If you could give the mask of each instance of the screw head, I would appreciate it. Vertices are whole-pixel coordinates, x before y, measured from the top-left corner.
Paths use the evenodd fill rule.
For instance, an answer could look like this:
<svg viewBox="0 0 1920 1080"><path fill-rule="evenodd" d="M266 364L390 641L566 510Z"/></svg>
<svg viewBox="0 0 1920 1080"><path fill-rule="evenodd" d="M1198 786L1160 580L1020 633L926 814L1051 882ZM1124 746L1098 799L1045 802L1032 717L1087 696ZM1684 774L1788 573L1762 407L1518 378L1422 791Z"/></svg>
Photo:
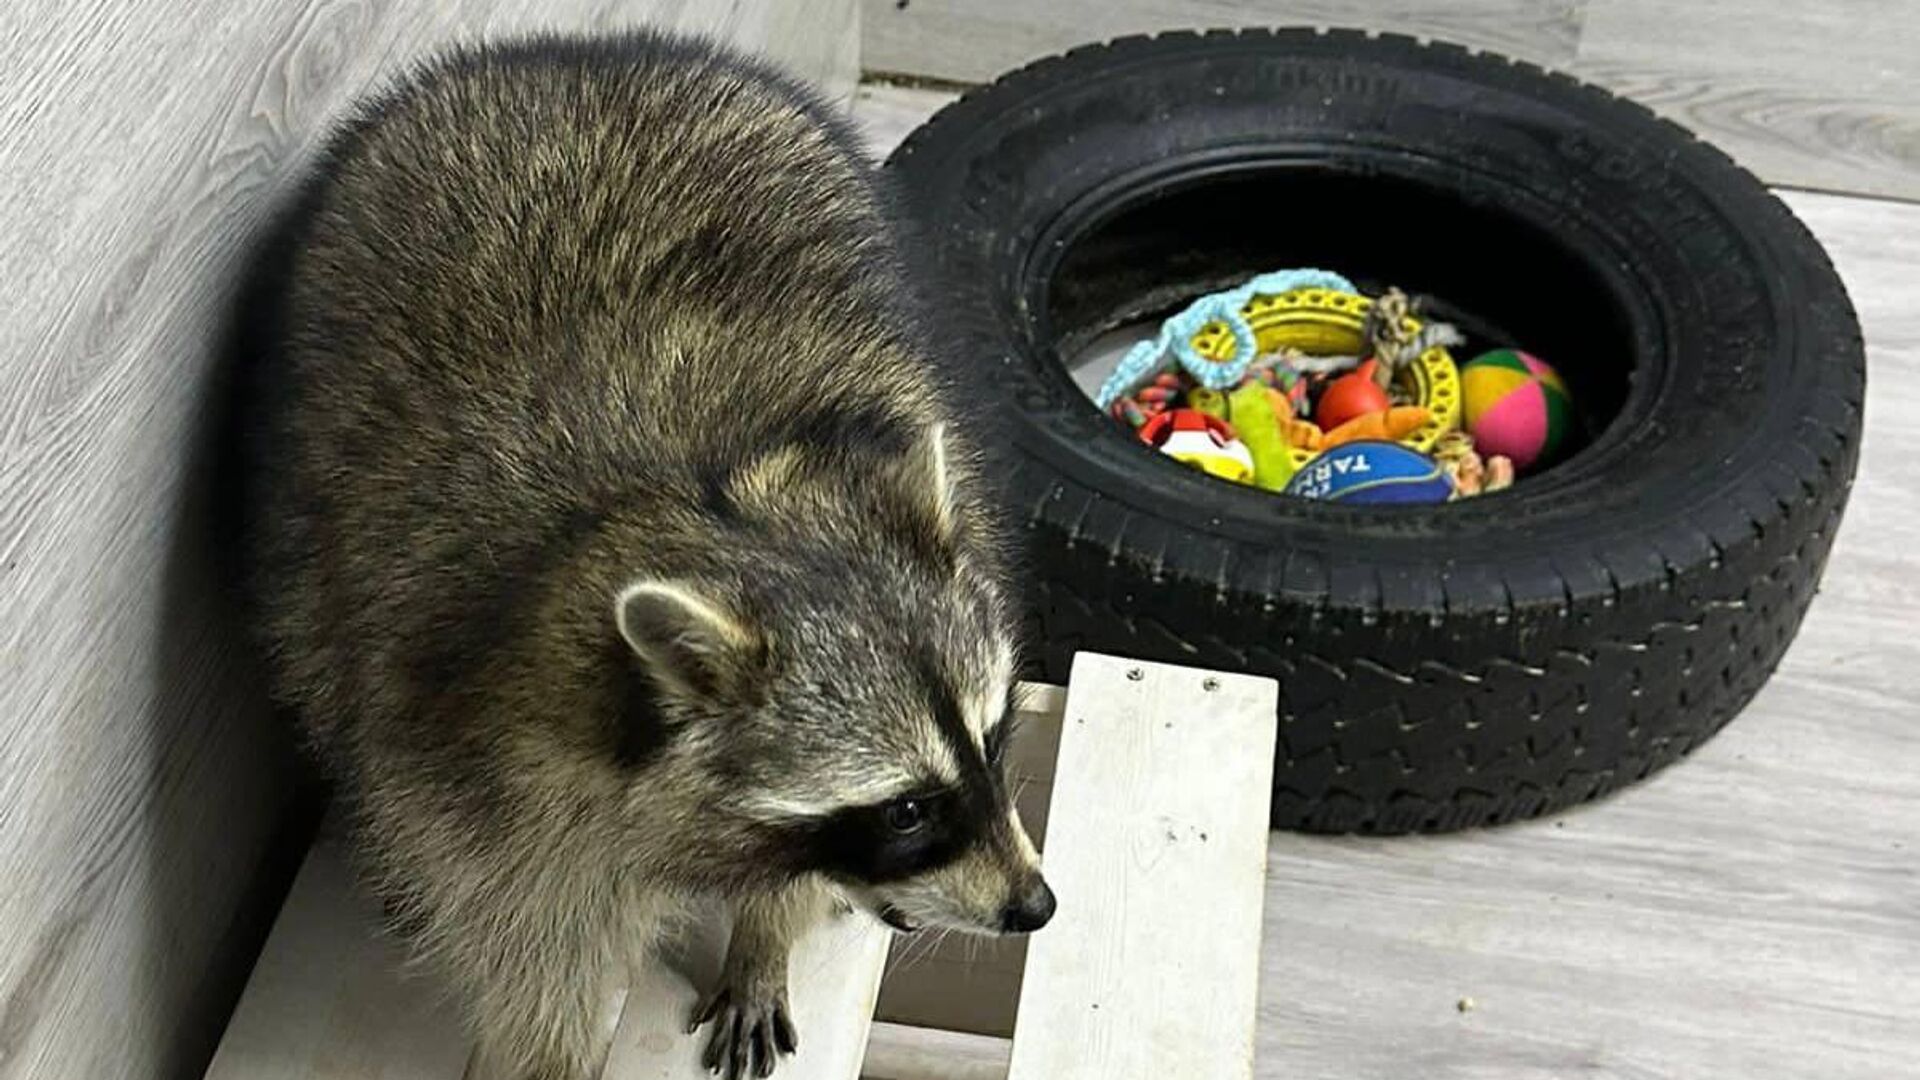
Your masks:
<svg viewBox="0 0 1920 1080"><path fill-rule="evenodd" d="M1220 686L1219 680L1215 677L1208 676L1204 679L1202 685L1203 690L1209 692L1217 691Z"/></svg>
<svg viewBox="0 0 1920 1080"><path fill-rule="evenodd" d="M1128 669L1126 673L1126 678L1130 681L1140 681L1144 679L1144 670L1136 667Z"/></svg>

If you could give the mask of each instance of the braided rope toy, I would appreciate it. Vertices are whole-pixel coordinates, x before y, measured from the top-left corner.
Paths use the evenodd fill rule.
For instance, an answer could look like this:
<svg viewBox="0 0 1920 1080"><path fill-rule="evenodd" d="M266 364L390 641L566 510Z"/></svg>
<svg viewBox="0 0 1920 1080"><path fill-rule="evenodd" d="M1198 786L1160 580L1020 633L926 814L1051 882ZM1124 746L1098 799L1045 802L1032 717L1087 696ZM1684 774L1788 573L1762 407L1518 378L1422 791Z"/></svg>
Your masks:
<svg viewBox="0 0 1920 1080"><path fill-rule="evenodd" d="M1226 391L1243 380L1258 354L1254 331L1242 311L1256 295L1276 295L1304 288L1318 288L1350 293L1358 290L1340 274L1314 269L1289 269L1262 274L1234 289L1203 296L1164 322L1157 338L1134 345L1102 385L1094 401L1104 411L1139 384L1175 361L1207 389ZM1226 327L1234 348L1223 360L1205 356L1194 347L1194 337L1213 323Z"/></svg>
<svg viewBox="0 0 1920 1080"><path fill-rule="evenodd" d="M1375 377L1384 390L1398 373L1434 347L1454 348L1466 343L1465 337L1451 324L1435 321L1419 325L1420 305L1396 286L1374 300L1363 322L1362 333L1373 354L1383 362Z"/></svg>

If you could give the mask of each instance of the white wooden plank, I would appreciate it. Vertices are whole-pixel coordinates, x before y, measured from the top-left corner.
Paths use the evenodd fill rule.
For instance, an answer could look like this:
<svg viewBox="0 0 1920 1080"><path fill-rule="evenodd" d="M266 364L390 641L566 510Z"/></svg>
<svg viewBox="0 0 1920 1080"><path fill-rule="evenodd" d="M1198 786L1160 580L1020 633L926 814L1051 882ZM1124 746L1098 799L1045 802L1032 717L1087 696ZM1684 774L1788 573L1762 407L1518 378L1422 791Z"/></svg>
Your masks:
<svg viewBox="0 0 1920 1080"><path fill-rule="evenodd" d="M1026 723L1049 723L1057 727L1060 714L1065 710L1066 688L1055 684L1040 682L1024 681L1017 684L1014 691L1015 707L1024 716Z"/></svg>
<svg viewBox="0 0 1920 1080"><path fill-rule="evenodd" d="M1050 821L1045 869L1061 903L1054 921L1031 939L1017 1019L1009 1080L1058 1080L1065 1077L1141 1080L1191 1076L1219 1080L1251 1077L1277 690L1269 678L1220 674L1081 653L1073 665L1054 781L1055 814Z"/></svg>
<svg viewBox="0 0 1920 1080"><path fill-rule="evenodd" d="M423 976L404 976L402 949L379 931L378 908L356 888L339 843L324 837L310 852L210 1067L205 1080L460 1080L468 1058L467 1038L446 996Z"/></svg>
<svg viewBox="0 0 1920 1080"><path fill-rule="evenodd" d="M789 998L800 1043L796 1053L782 1061L776 1074L784 1080L855 1080L865 1051L890 932L869 916L857 913L834 917L797 944L789 965ZM700 993L686 977L664 964L644 970L629 992L604 1075L606 1080L696 1080L707 1075L699 1063L709 1030L688 1035L685 1025Z"/></svg>
<svg viewBox="0 0 1920 1080"><path fill-rule="evenodd" d="M860 1080L1006 1080L1012 1051L1010 1039L907 1025L876 1022L872 1028Z"/></svg>
<svg viewBox="0 0 1920 1080"><path fill-rule="evenodd" d="M495 1080L489 1066L474 1061L453 1000L425 973L409 972L401 946L380 933L377 907L356 887L338 842L326 838L316 845L296 882L206 1077L219 1080ZM790 994L802 1049L781 1067L787 1080L853 1080L862 1060L889 932L864 914L837 918L800 943L791 959ZM639 972L634 987L608 1004L607 1027L615 1031L604 1080L690 1080L705 1075L698 1062L706 1034L688 1035L683 1028L697 994L685 975L663 963ZM717 952L720 935L715 927L692 930L693 948ZM716 965L709 959L700 977L704 985Z"/></svg>

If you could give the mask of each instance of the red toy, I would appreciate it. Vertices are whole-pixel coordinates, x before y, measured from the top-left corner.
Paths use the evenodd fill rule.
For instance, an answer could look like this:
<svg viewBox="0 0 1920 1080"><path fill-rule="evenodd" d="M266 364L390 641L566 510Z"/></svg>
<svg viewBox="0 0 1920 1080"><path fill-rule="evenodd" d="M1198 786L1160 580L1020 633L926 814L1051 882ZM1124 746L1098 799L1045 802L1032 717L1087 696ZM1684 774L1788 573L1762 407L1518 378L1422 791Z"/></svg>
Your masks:
<svg viewBox="0 0 1920 1080"><path fill-rule="evenodd" d="M1354 371L1330 382L1322 393L1313 419L1324 431L1330 431L1359 416L1384 411L1392 406L1386 393L1374 380L1379 361L1370 357Z"/></svg>
<svg viewBox="0 0 1920 1080"><path fill-rule="evenodd" d="M1155 415L1137 432L1143 442L1178 460L1219 478L1242 483L1251 483L1254 471L1251 454L1237 438L1231 426L1218 418L1188 408L1175 408Z"/></svg>

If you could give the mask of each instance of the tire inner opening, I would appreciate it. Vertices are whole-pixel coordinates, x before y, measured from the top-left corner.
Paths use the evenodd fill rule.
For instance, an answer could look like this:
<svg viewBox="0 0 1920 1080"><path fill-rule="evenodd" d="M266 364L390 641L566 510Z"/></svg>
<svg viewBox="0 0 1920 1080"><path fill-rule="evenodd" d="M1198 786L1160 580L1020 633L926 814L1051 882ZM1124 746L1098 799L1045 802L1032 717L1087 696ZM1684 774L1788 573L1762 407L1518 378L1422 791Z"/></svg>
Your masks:
<svg viewBox="0 0 1920 1080"><path fill-rule="evenodd" d="M1521 474L1518 487L1572 459L1620 416L1631 385L1636 358L1629 316L1594 267L1573 246L1491 199L1477 201L1420 181L1356 170L1288 165L1203 176L1111 202L1109 210L1087 214L1062 237L1061 254L1041 281L1039 343L1059 359L1088 401L1131 344L1157 335L1160 321L1202 294L1235 286L1261 272L1304 266L1338 272L1371 297L1394 285L1423 301L1422 318L1451 322L1467 336L1468 344L1451 350L1457 365L1490 348L1518 348L1552 365L1569 387L1575 424L1556 463Z"/></svg>

